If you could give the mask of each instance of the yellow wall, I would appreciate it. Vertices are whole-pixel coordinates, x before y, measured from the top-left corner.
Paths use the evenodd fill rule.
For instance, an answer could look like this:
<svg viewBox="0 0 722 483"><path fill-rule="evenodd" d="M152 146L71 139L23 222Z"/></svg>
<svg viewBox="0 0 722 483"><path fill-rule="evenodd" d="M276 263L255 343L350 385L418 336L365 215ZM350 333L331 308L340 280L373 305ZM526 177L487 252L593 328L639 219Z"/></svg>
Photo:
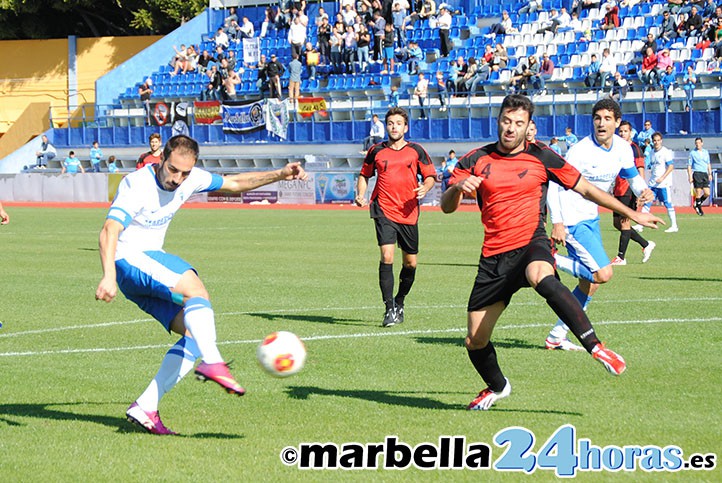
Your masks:
<svg viewBox="0 0 722 483"><path fill-rule="evenodd" d="M45 40L0 41L0 134L4 134L30 103L37 102L48 102L52 105L54 119L67 117L68 95L68 39ZM92 106L95 100L94 84L97 79L159 39L159 36L126 37L77 38L77 74L78 105Z"/></svg>

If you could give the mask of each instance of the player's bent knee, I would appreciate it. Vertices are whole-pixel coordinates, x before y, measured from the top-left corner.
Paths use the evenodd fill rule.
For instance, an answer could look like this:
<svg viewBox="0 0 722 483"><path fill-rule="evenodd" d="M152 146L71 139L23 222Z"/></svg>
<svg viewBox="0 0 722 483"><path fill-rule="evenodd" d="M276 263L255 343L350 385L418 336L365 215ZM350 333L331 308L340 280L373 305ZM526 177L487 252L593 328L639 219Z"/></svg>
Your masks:
<svg viewBox="0 0 722 483"><path fill-rule="evenodd" d="M612 279L613 273L613 268L609 265L599 270L593 274L594 282L599 284L608 282Z"/></svg>
<svg viewBox="0 0 722 483"><path fill-rule="evenodd" d="M470 336L465 337L465 346L467 350L477 350L485 348L489 342L489 338L485 338L477 337L473 338Z"/></svg>

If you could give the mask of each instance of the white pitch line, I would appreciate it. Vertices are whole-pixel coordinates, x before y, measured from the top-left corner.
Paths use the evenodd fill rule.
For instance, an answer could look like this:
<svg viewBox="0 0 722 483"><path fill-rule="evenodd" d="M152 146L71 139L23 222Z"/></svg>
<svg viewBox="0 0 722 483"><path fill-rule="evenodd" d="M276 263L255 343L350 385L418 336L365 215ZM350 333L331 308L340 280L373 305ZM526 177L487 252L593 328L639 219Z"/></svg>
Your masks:
<svg viewBox="0 0 722 483"><path fill-rule="evenodd" d="M394 337L412 335L425 335L457 332L462 333L467 329L460 327L455 328L418 330L370 332L350 334L320 335L312 335L301 338L304 342L330 340L381 337ZM123 347L74 349L67 349L44 351L10 352L0 353L0 357L13 357L73 354L131 351L168 348L168 344L156 345L129 346ZM686 319L674 318L654 319L631 321L601 321L595 322L595 326L606 325L624 325L674 323L698 323L721 322L722 316L702 319L696 318ZM534 328L549 327L549 322L541 323L497 326L496 330L508 330ZM247 339L242 340L218 342L218 345L232 345L255 344L261 343L261 339Z"/></svg>
<svg viewBox="0 0 722 483"><path fill-rule="evenodd" d="M287 309L264 309L240 311L220 312L216 313L217 316L226 316L249 315L260 313L267 314L302 313L338 311L379 310L379 305L372 306L336 307L291 308ZM83 330L149 322L156 320L151 318L144 318L124 321L117 321L92 324L29 330L5 333L0 333L0 339L29 335L58 332L69 330ZM614 304L639 303L658 303L691 301L706 302L722 301L722 297L689 297L686 298L627 299L623 300L618 299L594 300L595 305L610 303ZM414 305L413 309L426 310L451 309L465 308L466 304L442 304L440 305ZM540 300L525 302L515 302L512 306L528 306L544 304Z"/></svg>

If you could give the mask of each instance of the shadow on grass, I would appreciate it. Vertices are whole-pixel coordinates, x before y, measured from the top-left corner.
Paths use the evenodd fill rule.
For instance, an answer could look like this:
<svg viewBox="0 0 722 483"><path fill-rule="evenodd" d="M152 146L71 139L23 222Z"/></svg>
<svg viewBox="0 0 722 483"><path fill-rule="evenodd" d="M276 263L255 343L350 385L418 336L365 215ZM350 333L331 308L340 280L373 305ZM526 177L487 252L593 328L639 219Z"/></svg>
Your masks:
<svg viewBox="0 0 722 483"><path fill-rule="evenodd" d="M499 348L526 349L538 350L545 348L540 344L531 344L527 341L516 339L494 339L493 341L494 347ZM458 337L415 337L416 342L424 344L449 345L461 347L464 347L464 336Z"/></svg>
<svg viewBox="0 0 722 483"><path fill-rule="evenodd" d="M311 322L327 324L344 325L356 326L361 325L368 325L367 322L357 319L339 318L328 316L306 315L279 314L277 313L265 313L253 312L246 315L258 317L271 321L278 320L289 320L303 322Z"/></svg>
<svg viewBox="0 0 722 483"><path fill-rule="evenodd" d="M309 386L291 386L285 390L290 398L305 400L314 395L352 398L385 404L423 409L434 409L462 411L466 409L465 404L448 404L426 397L415 396L408 392L371 390L351 390L331 389ZM584 416L580 413L556 410L536 409L500 409L495 407L493 411L500 411L518 413L551 414L569 416ZM450 391L442 394L451 394Z"/></svg>
<svg viewBox="0 0 722 483"><path fill-rule="evenodd" d="M23 417L29 417L47 420L68 421L75 422L79 421L96 423L115 429L117 433L145 433L145 431L129 422L125 417L119 417L65 411L56 407L61 406L81 406L94 405L99 406L117 403L110 403L74 402L76 403L18 404L0 404L0 423L4 423L10 426L25 426L25 424L7 418L8 416ZM191 435L179 435L186 438L213 439L240 439L244 437L239 435L220 433L200 433Z"/></svg>
<svg viewBox="0 0 722 483"><path fill-rule="evenodd" d="M477 268L479 264L469 263L444 263L422 262L418 262L417 265L431 266L454 267L472 267Z"/></svg>
<svg viewBox="0 0 722 483"><path fill-rule="evenodd" d="M642 280L662 281L666 280L671 281L697 282L722 282L721 278L690 277L669 277L671 276L663 277L645 277L641 276L635 278Z"/></svg>

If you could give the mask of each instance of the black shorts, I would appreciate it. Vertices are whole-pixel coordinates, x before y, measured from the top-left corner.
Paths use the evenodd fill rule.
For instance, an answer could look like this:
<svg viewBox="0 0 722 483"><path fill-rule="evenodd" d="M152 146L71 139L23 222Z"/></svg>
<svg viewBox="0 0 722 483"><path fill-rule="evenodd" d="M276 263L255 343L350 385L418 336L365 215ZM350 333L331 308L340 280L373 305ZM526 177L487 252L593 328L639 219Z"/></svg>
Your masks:
<svg viewBox="0 0 722 483"><path fill-rule="evenodd" d="M705 172L701 172L693 171L693 187L696 189L701 189L710 187L710 182L708 174Z"/></svg>
<svg viewBox="0 0 722 483"><path fill-rule="evenodd" d="M533 239L527 246L489 257L481 256L479 263L478 272L468 301L467 312L477 311L500 301L508 306L513 295L521 288L530 287L525 272L528 265L534 261L545 261L554 266L554 259L552 251L552 244L549 238L540 236Z"/></svg>
<svg viewBox="0 0 722 483"><path fill-rule="evenodd" d="M620 196L615 196L616 199L626 206L633 210L637 211L637 198L631 189L628 189L626 193ZM626 218L626 217L616 212L613 212L614 219Z"/></svg>
<svg viewBox="0 0 722 483"><path fill-rule="evenodd" d="M419 236L418 233L418 225L409 225L396 223L388 219L384 216L378 216L374 218L376 231L377 240L379 246L395 244L398 242L398 245L405 253L414 255L418 253Z"/></svg>

